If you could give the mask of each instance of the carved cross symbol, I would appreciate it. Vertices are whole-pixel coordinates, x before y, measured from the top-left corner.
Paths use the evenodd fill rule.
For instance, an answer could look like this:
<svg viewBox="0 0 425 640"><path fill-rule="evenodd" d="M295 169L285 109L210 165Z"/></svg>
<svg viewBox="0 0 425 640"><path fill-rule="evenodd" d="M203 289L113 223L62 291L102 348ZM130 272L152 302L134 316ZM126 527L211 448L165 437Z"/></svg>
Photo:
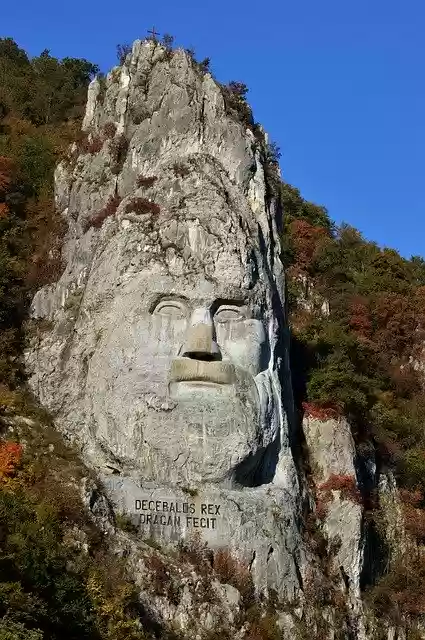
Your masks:
<svg viewBox="0 0 425 640"><path fill-rule="evenodd" d="M153 27L152 30L148 30L148 34L151 34L151 39L155 41L160 34L155 31L155 27Z"/></svg>

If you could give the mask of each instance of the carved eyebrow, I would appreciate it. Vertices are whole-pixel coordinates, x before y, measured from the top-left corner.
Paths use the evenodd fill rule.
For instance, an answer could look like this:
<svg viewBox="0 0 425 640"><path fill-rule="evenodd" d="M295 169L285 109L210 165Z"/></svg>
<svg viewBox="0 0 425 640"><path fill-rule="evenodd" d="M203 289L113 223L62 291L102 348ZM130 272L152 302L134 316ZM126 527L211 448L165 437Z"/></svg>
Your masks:
<svg viewBox="0 0 425 640"><path fill-rule="evenodd" d="M163 301L175 302L179 302L186 305L189 303L189 299L187 297L170 293L166 294L158 294L154 299L149 308L149 313L153 313L157 306Z"/></svg>
<svg viewBox="0 0 425 640"><path fill-rule="evenodd" d="M238 307L242 307L247 305L246 301L242 299L226 299L218 299L213 302L210 308L211 313L214 314L221 306Z"/></svg>

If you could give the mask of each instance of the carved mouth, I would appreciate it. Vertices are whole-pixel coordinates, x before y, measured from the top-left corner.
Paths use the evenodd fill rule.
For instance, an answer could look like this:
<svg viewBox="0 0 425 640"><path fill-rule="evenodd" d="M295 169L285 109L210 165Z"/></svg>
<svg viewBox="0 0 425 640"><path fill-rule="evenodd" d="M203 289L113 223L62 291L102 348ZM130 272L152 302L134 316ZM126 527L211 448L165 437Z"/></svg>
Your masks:
<svg viewBox="0 0 425 640"><path fill-rule="evenodd" d="M204 361L187 358L178 358L172 361L169 379L170 383L185 382L190 382L197 386L205 385L233 385L235 382L235 372L234 367L230 362L216 361Z"/></svg>

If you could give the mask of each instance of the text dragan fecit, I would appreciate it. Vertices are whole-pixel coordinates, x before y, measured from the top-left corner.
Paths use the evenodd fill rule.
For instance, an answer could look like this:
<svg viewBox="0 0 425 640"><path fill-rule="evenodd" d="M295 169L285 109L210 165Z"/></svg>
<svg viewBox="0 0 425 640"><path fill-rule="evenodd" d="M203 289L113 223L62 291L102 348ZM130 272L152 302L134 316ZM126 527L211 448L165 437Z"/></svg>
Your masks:
<svg viewBox="0 0 425 640"><path fill-rule="evenodd" d="M135 500L135 510L140 512L141 524L147 524L179 527L183 525L189 528L197 528L216 529L217 516L221 516L220 511L221 505L206 503L201 503L199 507L199 514L196 515L196 505L193 503L181 502L183 503L158 500L149 500Z"/></svg>

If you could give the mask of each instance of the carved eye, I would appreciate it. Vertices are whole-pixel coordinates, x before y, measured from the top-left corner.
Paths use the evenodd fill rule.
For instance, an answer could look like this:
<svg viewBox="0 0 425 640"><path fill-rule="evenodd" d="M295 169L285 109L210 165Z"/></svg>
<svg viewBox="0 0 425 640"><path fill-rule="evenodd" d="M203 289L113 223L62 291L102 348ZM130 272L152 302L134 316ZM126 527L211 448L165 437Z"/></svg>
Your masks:
<svg viewBox="0 0 425 640"><path fill-rule="evenodd" d="M153 313L164 316L172 317L176 319L183 318L187 318L187 310L186 306L182 301L178 300L166 300L164 299L159 302L155 308Z"/></svg>
<svg viewBox="0 0 425 640"><path fill-rule="evenodd" d="M245 318L243 311L240 307L225 305L227 306L221 306L216 312L214 316L214 320L221 323L236 321L241 320Z"/></svg>

